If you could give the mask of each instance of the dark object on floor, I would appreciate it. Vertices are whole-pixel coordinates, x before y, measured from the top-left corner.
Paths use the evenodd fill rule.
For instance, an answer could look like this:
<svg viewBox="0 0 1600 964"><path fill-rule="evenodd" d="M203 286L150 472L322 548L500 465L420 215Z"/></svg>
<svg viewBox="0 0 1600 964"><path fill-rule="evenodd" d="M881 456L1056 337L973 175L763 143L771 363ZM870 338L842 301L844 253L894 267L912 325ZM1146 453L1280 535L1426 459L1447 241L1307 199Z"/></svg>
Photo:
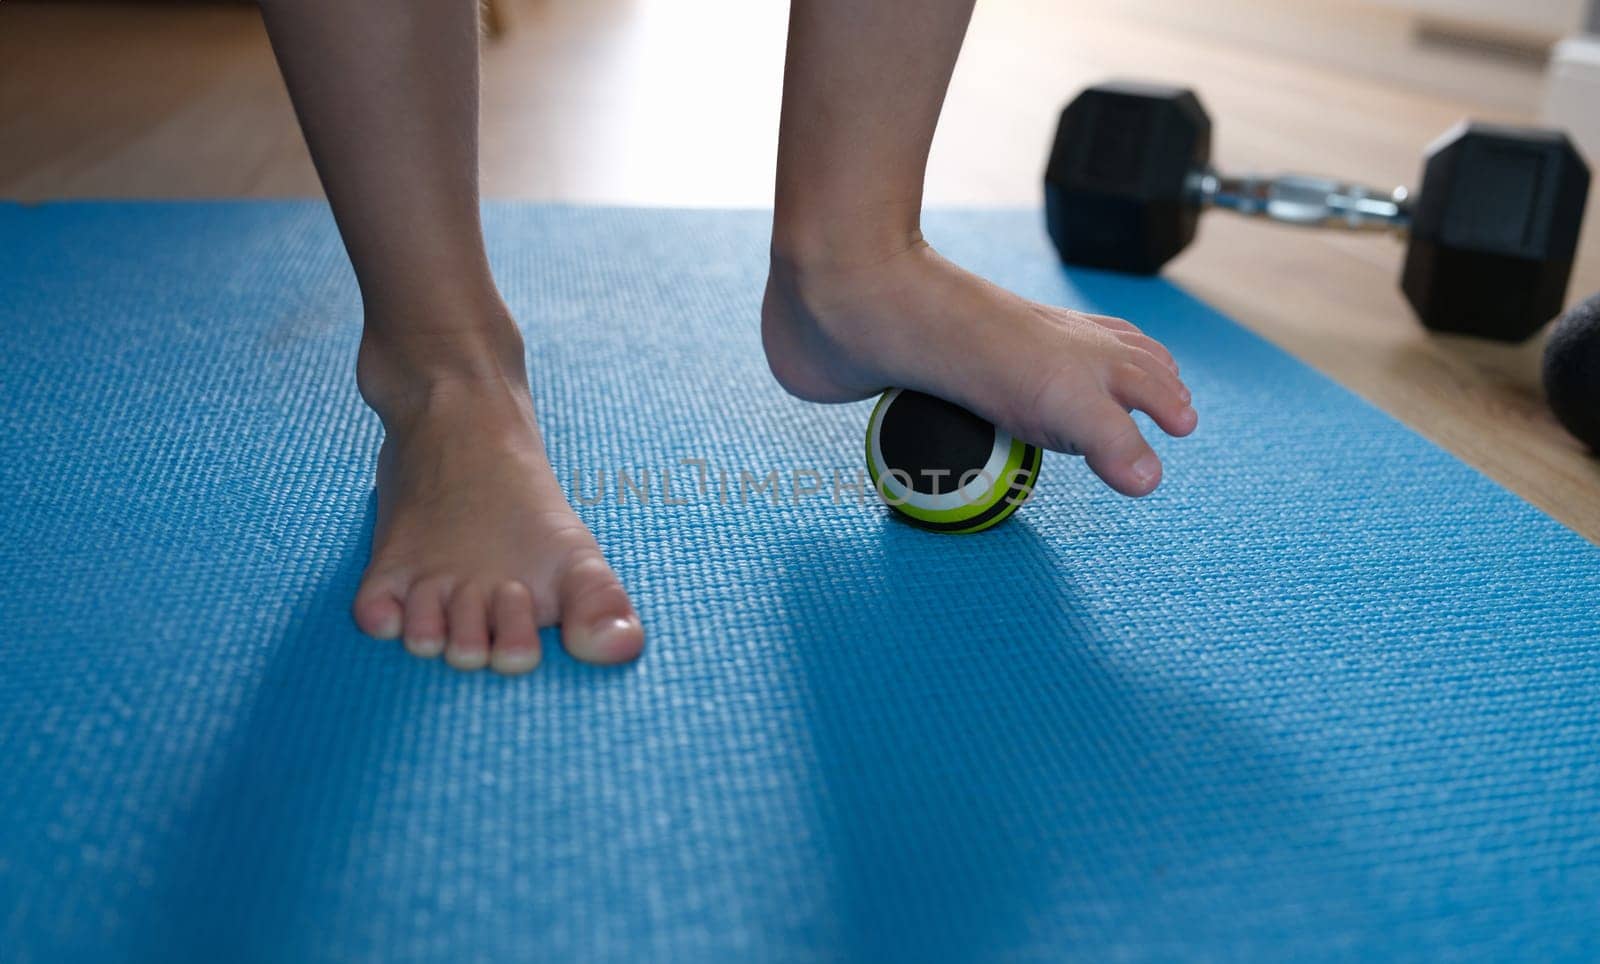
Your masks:
<svg viewBox="0 0 1600 964"><path fill-rule="evenodd" d="M1547 343L1543 363L1543 380L1549 404L1563 426L1596 452L1600 454L1600 292L1566 313L1557 323Z"/></svg>
<svg viewBox="0 0 1600 964"><path fill-rule="evenodd" d="M1533 334L1561 308L1572 267L1590 178L1589 168L1565 135L1557 131L1472 123L1461 124L1429 148L1420 192L1414 200L1404 187L1386 191L1312 175L1225 175L1210 165L1211 121L1193 92L1181 87L1118 81L1088 88L1063 109L1045 177L1048 228L1064 262L1134 273L1153 273L1192 242L1200 213L1213 207L1293 225L1384 232L1410 237L1400 284L1419 318L1431 329L1517 342Z"/></svg>

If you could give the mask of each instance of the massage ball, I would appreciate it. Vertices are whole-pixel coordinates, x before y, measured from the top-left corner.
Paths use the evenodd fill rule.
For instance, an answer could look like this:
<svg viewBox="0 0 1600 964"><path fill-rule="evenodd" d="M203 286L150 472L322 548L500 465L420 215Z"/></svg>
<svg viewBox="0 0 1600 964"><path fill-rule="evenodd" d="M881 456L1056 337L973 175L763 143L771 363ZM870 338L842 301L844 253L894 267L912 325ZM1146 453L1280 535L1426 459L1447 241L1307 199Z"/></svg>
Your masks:
<svg viewBox="0 0 1600 964"><path fill-rule="evenodd" d="M893 388L880 398L871 414L866 439L868 470L878 494L893 511L916 526L936 532L971 533L990 528L1012 515L1031 493L1041 465L1041 449L1015 439L966 409L920 392Z"/></svg>
<svg viewBox="0 0 1600 964"><path fill-rule="evenodd" d="M1569 311L1556 325L1547 343L1543 363L1543 380L1549 404L1561 423L1574 435L1596 452L1600 452L1600 293Z"/></svg>

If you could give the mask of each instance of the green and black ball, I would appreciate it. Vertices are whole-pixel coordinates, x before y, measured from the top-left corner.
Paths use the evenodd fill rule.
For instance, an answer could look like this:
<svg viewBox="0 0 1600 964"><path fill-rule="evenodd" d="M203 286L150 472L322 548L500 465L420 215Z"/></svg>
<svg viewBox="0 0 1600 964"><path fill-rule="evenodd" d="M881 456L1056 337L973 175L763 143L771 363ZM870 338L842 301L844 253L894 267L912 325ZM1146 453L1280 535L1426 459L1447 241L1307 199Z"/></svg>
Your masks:
<svg viewBox="0 0 1600 964"><path fill-rule="evenodd" d="M1015 439L982 418L954 404L916 391L893 389L881 396L870 417L866 440L867 468L879 496L900 516L923 529L951 533L972 533L987 529L1010 517L1030 495L1038 476L1042 455L1038 448Z"/></svg>

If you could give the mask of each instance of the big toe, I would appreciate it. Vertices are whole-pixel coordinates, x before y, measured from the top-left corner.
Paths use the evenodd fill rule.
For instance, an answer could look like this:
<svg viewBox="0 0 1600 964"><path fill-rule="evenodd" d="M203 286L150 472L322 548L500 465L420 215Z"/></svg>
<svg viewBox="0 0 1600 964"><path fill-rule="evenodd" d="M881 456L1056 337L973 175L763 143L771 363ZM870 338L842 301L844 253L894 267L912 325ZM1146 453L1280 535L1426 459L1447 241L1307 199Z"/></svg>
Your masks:
<svg viewBox="0 0 1600 964"><path fill-rule="evenodd" d="M562 633L563 645L572 656L583 661L600 664L615 664L629 661L638 657L643 648L644 636L641 623L618 579L596 549L577 554L567 569L561 583Z"/></svg>
<svg viewBox="0 0 1600 964"><path fill-rule="evenodd" d="M1127 412L1109 401L1092 415L1089 425L1077 446L1083 453L1090 468L1112 488L1123 495L1138 497L1152 493L1160 483L1162 475L1162 463Z"/></svg>

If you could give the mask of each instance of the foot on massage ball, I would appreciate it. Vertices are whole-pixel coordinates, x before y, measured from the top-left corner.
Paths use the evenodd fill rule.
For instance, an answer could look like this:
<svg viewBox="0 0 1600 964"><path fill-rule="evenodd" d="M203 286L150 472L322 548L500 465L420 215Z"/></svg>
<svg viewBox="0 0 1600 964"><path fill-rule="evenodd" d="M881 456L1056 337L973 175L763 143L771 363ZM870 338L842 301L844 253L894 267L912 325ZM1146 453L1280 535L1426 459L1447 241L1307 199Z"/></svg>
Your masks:
<svg viewBox="0 0 1600 964"><path fill-rule="evenodd" d="M1012 515L1030 496L1041 466L1041 449L1015 439L974 414L952 403L915 391L894 388L882 396L871 413L865 446L869 472L879 496L901 517L919 527L937 532L970 533L990 528Z"/></svg>

